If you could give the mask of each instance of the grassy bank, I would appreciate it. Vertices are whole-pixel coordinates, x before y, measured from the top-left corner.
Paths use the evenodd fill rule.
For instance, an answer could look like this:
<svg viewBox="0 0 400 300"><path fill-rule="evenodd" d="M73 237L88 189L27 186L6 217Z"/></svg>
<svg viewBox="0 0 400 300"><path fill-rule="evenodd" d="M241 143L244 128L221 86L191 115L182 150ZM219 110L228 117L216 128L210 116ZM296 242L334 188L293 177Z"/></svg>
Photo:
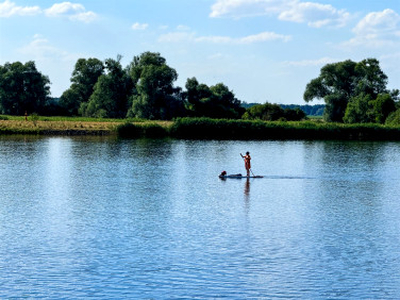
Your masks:
<svg viewBox="0 0 400 300"><path fill-rule="evenodd" d="M24 117L8 116L0 116L0 134L27 134L50 135L114 135L118 134L118 128L122 125L127 123L134 124L141 124L146 127L149 122L147 121L136 119L127 120L117 119L104 119L76 117L49 117L29 116L27 121ZM163 123L169 124L171 122L163 122L159 121L160 126L167 126Z"/></svg>
<svg viewBox="0 0 400 300"><path fill-rule="evenodd" d="M37 120L33 121L17 120L0 120L0 133L7 134L48 134L65 135L94 134L99 135L112 133L120 123L87 121L49 121Z"/></svg>
<svg viewBox="0 0 400 300"><path fill-rule="evenodd" d="M196 118L183 118L172 121L151 121L137 120L103 119L44 117L26 120L22 117L16 117L0 116L0 134L29 134L52 135L117 135L123 138L136 138L147 137L156 138L169 137L181 139L240 139L265 140L269 139L280 140L290 139L327 140L400 140L400 127L392 127L376 124L350 124L328 123L317 121L285 122L273 122Z"/></svg>
<svg viewBox="0 0 400 300"><path fill-rule="evenodd" d="M400 140L400 127L390 127L377 124L348 124L330 123L310 121L290 122L272 122L254 121L232 120L215 120L203 118L194 119L186 118L176 120L170 129L170 135L177 138L214 139L257 139L261 140L270 139L279 140L292 139L327 140L331 139L346 140Z"/></svg>

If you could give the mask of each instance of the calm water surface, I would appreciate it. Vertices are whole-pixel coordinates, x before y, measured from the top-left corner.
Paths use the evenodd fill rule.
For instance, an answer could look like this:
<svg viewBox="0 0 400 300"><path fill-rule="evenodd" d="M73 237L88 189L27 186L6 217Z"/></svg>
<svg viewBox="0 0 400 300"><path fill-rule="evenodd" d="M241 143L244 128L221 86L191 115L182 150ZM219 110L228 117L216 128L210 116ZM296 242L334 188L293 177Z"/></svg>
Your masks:
<svg viewBox="0 0 400 300"><path fill-rule="evenodd" d="M255 298L356 299L369 298L400 299L400 167L400 143L383 142L235 141L119 140L107 138L64 138L0 137L0 298L127 298L150 299L181 298L227 298L232 299ZM245 173L240 154L251 151L253 172L266 177L252 180L236 179L221 180L216 176L223 170L232 173Z"/></svg>

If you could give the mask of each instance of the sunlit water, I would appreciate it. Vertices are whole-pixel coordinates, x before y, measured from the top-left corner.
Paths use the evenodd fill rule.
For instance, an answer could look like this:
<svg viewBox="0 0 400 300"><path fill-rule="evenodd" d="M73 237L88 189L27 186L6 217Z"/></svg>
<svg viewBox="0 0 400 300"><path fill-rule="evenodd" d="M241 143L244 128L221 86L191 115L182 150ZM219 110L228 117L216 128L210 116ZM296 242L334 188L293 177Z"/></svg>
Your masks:
<svg viewBox="0 0 400 300"><path fill-rule="evenodd" d="M232 141L128 140L120 141L108 138L64 138L0 137L0 298L125 298L148 299L183 298L227 298L232 299L255 298L355 299L366 298L393 299L400 298L400 184L400 144L388 142ZM263 179L219 179L218 175L223 169L230 173L245 173L243 162L239 154L248 151L252 156L252 171L257 175L264 175Z"/></svg>

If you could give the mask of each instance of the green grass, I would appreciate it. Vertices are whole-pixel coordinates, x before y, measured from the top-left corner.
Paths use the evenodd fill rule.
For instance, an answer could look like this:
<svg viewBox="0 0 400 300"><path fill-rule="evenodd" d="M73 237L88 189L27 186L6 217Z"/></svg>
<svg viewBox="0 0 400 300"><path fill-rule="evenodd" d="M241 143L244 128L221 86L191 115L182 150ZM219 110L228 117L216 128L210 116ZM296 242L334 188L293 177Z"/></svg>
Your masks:
<svg viewBox="0 0 400 300"><path fill-rule="evenodd" d="M333 139L342 140L356 139L361 140L400 140L400 126L388 126L376 124L353 124L329 123L318 120L296 121L289 122L283 121L266 122L262 121L236 120L201 118L180 118L173 121L154 121L131 119L105 119L74 117L39 117L26 120L22 117L0 116L0 134L86 135L117 135L124 138L138 138L147 137L156 138L171 137L181 139L219 139L256 140L329 140Z"/></svg>
<svg viewBox="0 0 400 300"><path fill-rule="evenodd" d="M203 118L194 119L190 118L183 118L175 121L170 130L170 134L174 137L181 138L206 139L238 139L242 140L251 139L265 140L269 139L282 140L288 139L295 140L299 139L318 140L338 139L339 140L357 139L364 140L400 140L400 127L392 127L376 124L353 124L331 123L308 121L285 122L279 121L270 122L256 121L230 120L219 120Z"/></svg>
<svg viewBox="0 0 400 300"><path fill-rule="evenodd" d="M57 116L39 116L37 117L38 121L57 121L84 122L104 122L123 123L128 121L129 122L146 122L146 120L142 119L135 118L133 119L119 119L99 118L79 117ZM24 116L16 116L4 115L0 115L0 120L5 120L22 121L26 120ZM28 121L32 120L32 116L28 116Z"/></svg>

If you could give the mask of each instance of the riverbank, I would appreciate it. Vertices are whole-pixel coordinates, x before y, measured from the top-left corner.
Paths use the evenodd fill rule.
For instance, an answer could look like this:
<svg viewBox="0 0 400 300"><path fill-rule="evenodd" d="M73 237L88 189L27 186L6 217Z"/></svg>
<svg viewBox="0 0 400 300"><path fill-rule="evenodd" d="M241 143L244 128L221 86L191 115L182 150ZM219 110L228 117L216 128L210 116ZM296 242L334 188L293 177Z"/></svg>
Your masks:
<svg viewBox="0 0 400 300"><path fill-rule="evenodd" d="M133 120L111 119L81 118L81 117L30 117L25 121L24 117L4 116L0 116L0 134L12 134L45 135L118 135L119 133L118 127L125 127L127 123L138 128L144 128L149 126L149 124L156 124L167 131L167 129L173 122L164 121L154 122L132 119Z"/></svg>
<svg viewBox="0 0 400 300"><path fill-rule="evenodd" d="M48 135L114 135L124 138L139 138L143 137L158 138L169 137L181 139L223 139L254 140L346 140L400 140L400 127L394 127L376 124L353 124L327 123L320 121L280 122L249 121L201 118L183 118L172 121L154 121L132 120L106 119L62 118L41 117L35 120L14 119L0 120L0 134L25 134Z"/></svg>
<svg viewBox="0 0 400 300"><path fill-rule="evenodd" d="M271 139L274 140L400 140L400 127L393 127L376 124L356 124L328 123L321 121L304 121L292 122L276 121L272 122L256 121L232 120L218 120L202 118L183 118L175 121L170 129L170 133L173 137L180 138L213 139L238 139L261 140Z"/></svg>
<svg viewBox="0 0 400 300"><path fill-rule="evenodd" d="M106 135L114 133L118 123L102 122L65 121L41 121L39 120L34 122L22 120L0 120L0 134L24 134L59 135Z"/></svg>

